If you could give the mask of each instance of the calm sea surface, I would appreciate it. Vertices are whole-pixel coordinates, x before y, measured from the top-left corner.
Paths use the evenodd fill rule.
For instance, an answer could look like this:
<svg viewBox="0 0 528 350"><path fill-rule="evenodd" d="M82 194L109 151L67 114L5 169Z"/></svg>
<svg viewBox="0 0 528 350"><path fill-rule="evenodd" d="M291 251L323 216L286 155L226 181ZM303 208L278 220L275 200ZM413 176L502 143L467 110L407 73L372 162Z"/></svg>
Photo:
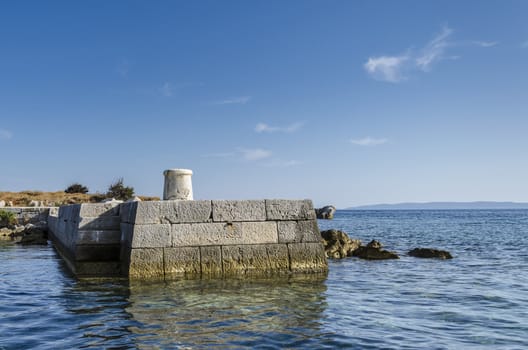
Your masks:
<svg viewBox="0 0 528 350"><path fill-rule="evenodd" d="M333 221L320 221L320 229L334 228L341 229L366 242L374 238L401 254L401 260L381 261L363 261L353 258L331 262L329 275L321 277L262 280L211 280L147 284L130 284L121 280L78 281L70 275L52 247L24 247L0 242L0 349L191 349L211 347L226 348L283 348L422 349L528 349L528 210L458 211L339 211ZM405 252L415 247L433 247L449 250L456 258L448 261L420 259L404 256Z"/></svg>

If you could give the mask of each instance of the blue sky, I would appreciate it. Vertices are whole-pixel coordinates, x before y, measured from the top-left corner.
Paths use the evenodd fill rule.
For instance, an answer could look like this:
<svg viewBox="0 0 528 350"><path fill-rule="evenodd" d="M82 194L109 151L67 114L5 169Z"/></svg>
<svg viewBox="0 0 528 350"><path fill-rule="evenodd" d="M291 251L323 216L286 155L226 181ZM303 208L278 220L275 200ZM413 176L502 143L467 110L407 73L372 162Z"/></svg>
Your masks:
<svg viewBox="0 0 528 350"><path fill-rule="evenodd" d="M311 198L316 206L333 203L339 207L365 204L413 201L528 201L528 1L75 1L18 1L0 4L0 147L3 151L0 172L0 191L37 190L61 190L75 181L103 193L111 182L122 176L140 194L161 196L165 168L191 168L196 199Z"/></svg>

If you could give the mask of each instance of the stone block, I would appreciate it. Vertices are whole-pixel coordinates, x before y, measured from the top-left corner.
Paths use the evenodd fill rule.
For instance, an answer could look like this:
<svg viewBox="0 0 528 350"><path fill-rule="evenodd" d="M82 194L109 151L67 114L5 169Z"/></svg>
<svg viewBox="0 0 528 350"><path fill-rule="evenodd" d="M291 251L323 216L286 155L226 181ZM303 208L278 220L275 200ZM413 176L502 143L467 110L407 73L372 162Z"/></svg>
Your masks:
<svg viewBox="0 0 528 350"><path fill-rule="evenodd" d="M277 222L242 222L234 224L242 230L242 241L237 244L259 244L274 243L278 243L278 239Z"/></svg>
<svg viewBox="0 0 528 350"><path fill-rule="evenodd" d="M266 221L266 209L264 200L213 200L212 203L213 221L218 222L256 221Z"/></svg>
<svg viewBox="0 0 528 350"><path fill-rule="evenodd" d="M120 245L77 245L75 249L75 261L119 261L120 257Z"/></svg>
<svg viewBox="0 0 528 350"><path fill-rule="evenodd" d="M136 201L138 202L131 202L122 204L122 213L121 218L122 222L125 222L137 224L156 224L161 223L160 217L161 203L163 202L157 201L146 201L142 202Z"/></svg>
<svg viewBox="0 0 528 350"><path fill-rule="evenodd" d="M231 246L222 246L222 260L223 270L225 275L248 274L256 275L269 273L271 269L270 259L269 259L266 245L235 245Z"/></svg>
<svg viewBox="0 0 528 350"><path fill-rule="evenodd" d="M164 277L163 248L142 248L138 249L131 249L129 255L129 263L127 271L129 278L136 279L163 279Z"/></svg>
<svg viewBox="0 0 528 350"><path fill-rule="evenodd" d="M307 220L316 219L315 211L311 200L290 200L273 199L269 200L266 200L266 210L267 220L276 220L280 221L285 220Z"/></svg>
<svg viewBox="0 0 528 350"><path fill-rule="evenodd" d="M80 219L78 226L79 230L119 230L121 221L119 216L102 216L98 217L84 217Z"/></svg>
<svg viewBox="0 0 528 350"><path fill-rule="evenodd" d="M77 245L88 244L119 244L121 237L121 231L117 230L87 230L89 231L83 230L78 231Z"/></svg>
<svg viewBox="0 0 528 350"><path fill-rule="evenodd" d="M278 237L279 243L309 242L321 242L321 237L318 226L316 220L302 220L300 221L278 221Z"/></svg>
<svg viewBox="0 0 528 350"><path fill-rule="evenodd" d="M121 274L121 267L119 261L88 261L86 262L77 262L74 267L74 271L77 276L86 277L114 276L117 276Z"/></svg>
<svg viewBox="0 0 528 350"><path fill-rule="evenodd" d="M282 273L286 273L290 271L289 251L286 244L267 244L266 248L270 263L270 267L273 272Z"/></svg>
<svg viewBox="0 0 528 350"><path fill-rule="evenodd" d="M120 213L121 223L134 223L136 214L137 206L137 202L126 202L120 205Z"/></svg>
<svg viewBox="0 0 528 350"><path fill-rule="evenodd" d="M137 225L132 225L132 234L128 231L125 233L130 236L131 234L130 246L133 248L154 248L171 247L171 225L167 224L155 224L139 225L135 224ZM129 227L124 229L129 230Z"/></svg>
<svg viewBox="0 0 528 350"><path fill-rule="evenodd" d="M79 215L82 217L89 217L110 216L119 216L119 212L120 206L116 203L85 203L80 205L80 209Z"/></svg>
<svg viewBox="0 0 528 350"><path fill-rule="evenodd" d="M54 216L49 216L48 219L48 229L52 232L56 232L58 228L58 218Z"/></svg>
<svg viewBox="0 0 528 350"><path fill-rule="evenodd" d="M201 271L203 276L218 276L222 274L222 255L220 246L200 246L201 267Z"/></svg>
<svg viewBox="0 0 528 350"><path fill-rule="evenodd" d="M161 217L161 222L174 224L181 223L202 223L211 221L212 205L210 200L199 200L195 201L179 200L172 201L164 201L160 202L161 208L160 219Z"/></svg>
<svg viewBox="0 0 528 350"><path fill-rule="evenodd" d="M292 272L309 273L315 273L326 272L328 269L327 261L322 243L292 243L288 245L290 260L290 268Z"/></svg>
<svg viewBox="0 0 528 350"><path fill-rule="evenodd" d="M121 231L120 229L121 233L120 242L122 247L131 248L132 244L132 240L133 234L134 224L122 223L120 225Z"/></svg>
<svg viewBox="0 0 528 350"><path fill-rule="evenodd" d="M277 243L278 239L277 226L275 222L240 222L236 223L206 223L184 224L173 224L171 233L173 246L197 246L220 245L251 244Z"/></svg>
<svg viewBox="0 0 528 350"><path fill-rule="evenodd" d="M177 247L175 248L164 248L164 260L165 278L169 279L186 276L192 276L197 277L201 274L200 253L199 247Z"/></svg>

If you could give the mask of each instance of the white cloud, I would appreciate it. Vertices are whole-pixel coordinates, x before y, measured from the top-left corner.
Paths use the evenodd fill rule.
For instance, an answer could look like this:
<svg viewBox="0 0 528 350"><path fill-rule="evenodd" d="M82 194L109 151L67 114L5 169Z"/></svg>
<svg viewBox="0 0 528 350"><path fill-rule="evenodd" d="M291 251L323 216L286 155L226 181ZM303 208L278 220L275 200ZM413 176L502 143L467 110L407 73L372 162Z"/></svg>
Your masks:
<svg viewBox="0 0 528 350"><path fill-rule="evenodd" d="M444 26L438 35L437 35L421 49L417 51L408 50L407 54L403 54L396 56L390 56L386 55L369 57L367 61L364 65L364 68L371 77L377 80L396 83L406 80L405 73L418 70L425 72L430 71L434 64L446 59L452 59L457 56L446 56L445 53L448 47L453 44L447 40L454 33L451 28ZM493 43L485 42L478 42L482 45L490 45Z"/></svg>
<svg viewBox="0 0 528 350"><path fill-rule="evenodd" d="M242 155L243 160L251 161L255 161L265 159L271 157L272 153L272 152L267 150L256 148L258 149L244 149L242 148L238 150Z"/></svg>
<svg viewBox="0 0 528 350"><path fill-rule="evenodd" d="M353 144L361 146L374 146L384 144L388 142L388 140L384 138L382 138L376 139L369 136L361 139L352 139L349 141Z"/></svg>
<svg viewBox="0 0 528 350"><path fill-rule="evenodd" d="M493 47L499 44L499 42L495 41L473 41L473 44L477 45L477 46L485 48L492 47Z"/></svg>
<svg viewBox="0 0 528 350"><path fill-rule="evenodd" d="M238 148L232 152L224 152L205 154L201 157L208 158L221 158L225 159L229 158L237 160L249 161L253 162L260 161L265 159L269 159L272 155L271 151L259 148L253 148L255 149L247 148ZM274 166L278 166L280 164L283 166L290 166L295 164L291 161L287 162L278 162L275 160L268 162ZM266 165L265 163L261 165Z"/></svg>
<svg viewBox="0 0 528 350"><path fill-rule="evenodd" d="M170 83L169 82L165 82L161 88L160 87L160 92L163 96L167 97L171 97L173 94L173 89Z"/></svg>
<svg viewBox="0 0 528 350"><path fill-rule="evenodd" d="M450 44L447 40L449 36L453 33L452 29L446 26L445 25L440 33L423 48L420 55L415 59L416 64L418 68L424 71L429 71L434 63L438 62L445 58L444 53L446 49Z"/></svg>
<svg viewBox="0 0 528 350"><path fill-rule="evenodd" d="M11 131L3 129L0 129L0 140L7 140L11 139L13 135Z"/></svg>
<svg viewBox="0 0 528 350"><path fill-rule="evenodd" d="M281 132L288 133L292 133L300 129L303 125L303 123L299 122L297 122L284 127L278 127L270 126L264 123L258 123L255 128L255 132L260 133L266 132L268 133Z"/></svg>
<svg viewBox="0 0 528 350"><path fill-rule="evenodd" d="M405 63L410 57L403 55L401 56L390 56L370 57L364 65L364 67L369 74L375 79L390 82L398 82L404 80L405 78L402 71Z"/></svg>
<svg viewBox="0 0 528 350"><path fill-rule="evenodd" d="M239 96L241 97L236 97L216 102L215 104L225 105L226 104L245 104L251 100L251 96Z"/></svg>

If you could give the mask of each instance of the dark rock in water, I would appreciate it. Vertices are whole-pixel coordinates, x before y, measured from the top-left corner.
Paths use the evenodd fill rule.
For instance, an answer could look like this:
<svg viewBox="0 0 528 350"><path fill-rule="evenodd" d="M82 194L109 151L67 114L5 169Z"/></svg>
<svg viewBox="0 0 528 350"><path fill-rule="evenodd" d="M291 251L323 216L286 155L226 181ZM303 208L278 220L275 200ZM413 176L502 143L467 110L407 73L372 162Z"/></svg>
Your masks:
<svg viewBox="0 0 528 350"><path fill-rule="evenodd" d="M396 253L385 250L379 248L366 246L367 247L361 247L354 251L353 256L363 259L372 260L398 259L400 258Z"/></svg>
<svg viewBox="0 0 528 350"><path fill-rule="evenodd" d="M373 240L369 242L366 247L368 248L372 248L381 249L383 246L380 242L376 240Z"/></svg>
<svg viewBox="0 0 528 350"><path fill-rule="evenodd" d="M23 236L18 244L25 245L47 245L47 232L41 228L35 226L28 223L25 228Z"/></svg>
<svg viewBox="0 0 528 350"><path fill-rule="evenodd" d="M319 219L333 219L336 209L335 207L330 205L331 206L326 206L322 208L316 209L315 208L316 216Z"/></svg>
<svg viewBox="0 0 528 350"><path fill-rule="evenodd" d="M327 257L339 259L340 258L344 258L348 256L352 256L353 252L360 247L361 241L357 239L351 239L345 232L338 230L333 229L329 230L323 231L322 230L321 235L323 239L323 244L325 248L325 253Z"/></svg>
<svg viewBox="0 0 528 350"><path fill-rule="evenodd" d="M408 255L411 256L421 258L431 258L448 259L452 259L452 255L447 251L440 250L429 248L416 248L408 252Z"/></svg>

